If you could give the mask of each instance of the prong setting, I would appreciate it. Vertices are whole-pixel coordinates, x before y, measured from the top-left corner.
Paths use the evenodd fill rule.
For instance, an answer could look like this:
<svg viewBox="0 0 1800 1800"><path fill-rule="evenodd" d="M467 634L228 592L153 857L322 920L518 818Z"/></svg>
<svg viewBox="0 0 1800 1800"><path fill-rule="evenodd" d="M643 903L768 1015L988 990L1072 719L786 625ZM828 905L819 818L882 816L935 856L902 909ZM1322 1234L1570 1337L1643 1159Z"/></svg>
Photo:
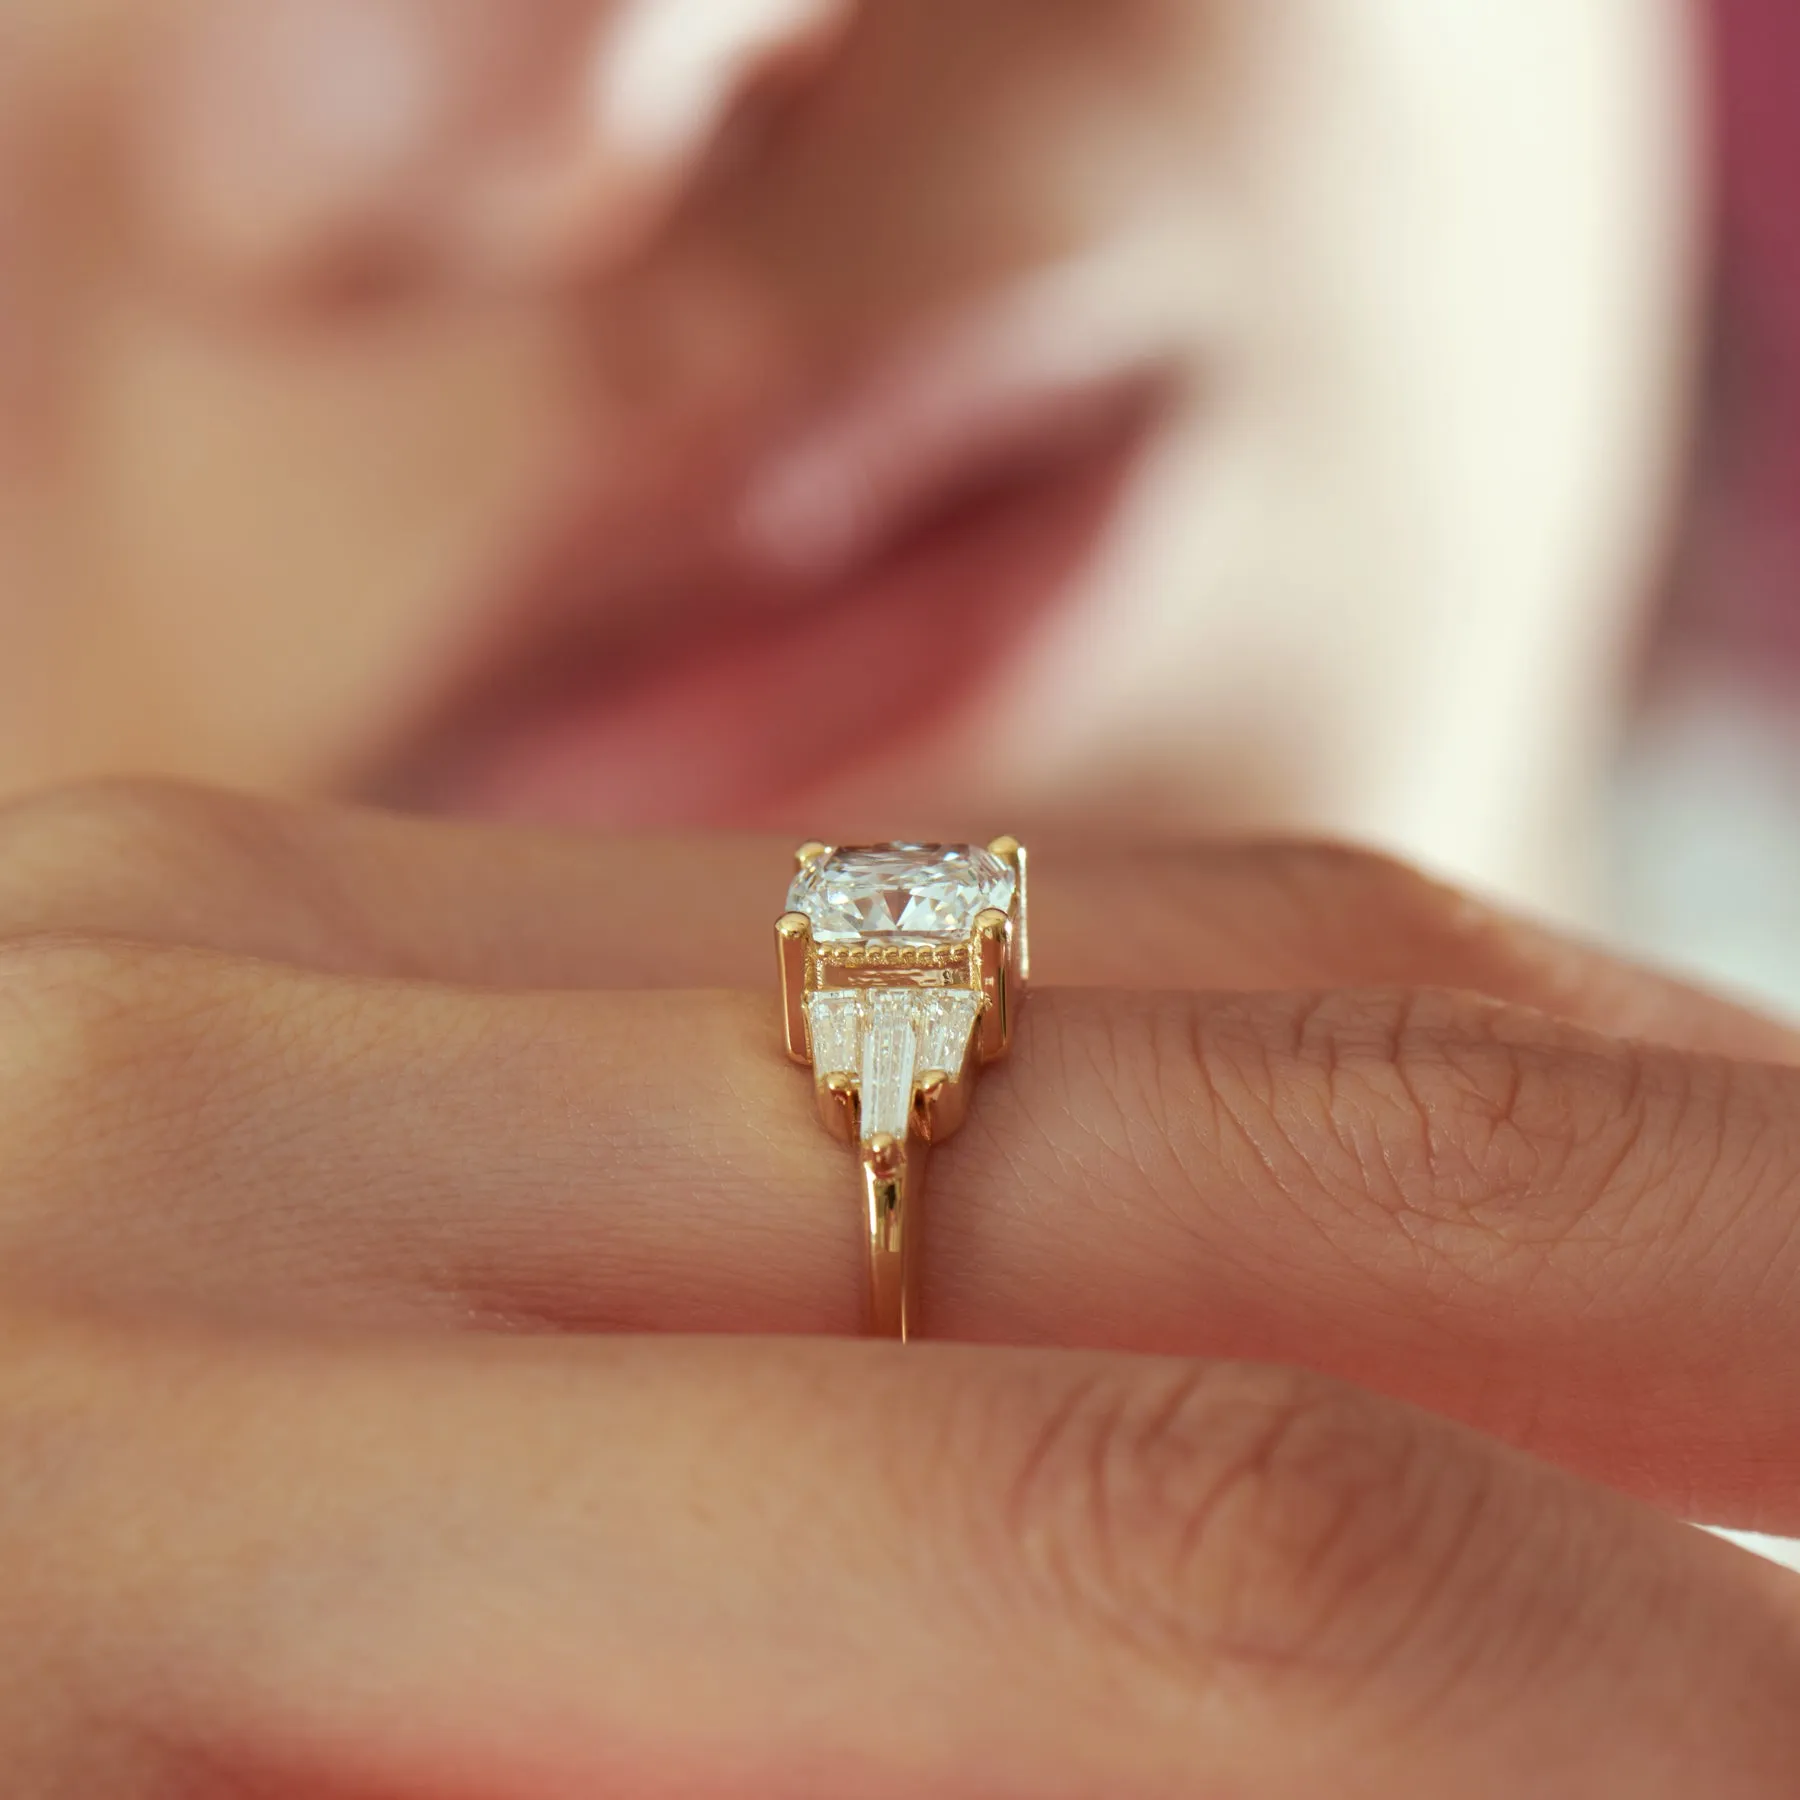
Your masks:
<svg viewBox="0 0 1800 1800"><path fill-rule="evenodd" d="M982 913L975 922L974 942L978 984L986 1002L978 1028L980 1059L984 1062L998 1061L1011 1050L1014 1001L1012 970L1014 955L1014 937L1011 916L992 909Z"/></svg>
<svg viewBox="0 0 1800 1800"><path fill-rule="evenodd" d="M812 945L812 925L803 913L787 913L778 920L775 928L780 972L787 1054L797 1064L810 1065L810 1052L807 1036L805 1006L809 963Z"/></svg>
<svg viewBox="0 0 1800 1800"><path fill-rule="evenodd" d="M834 1138L847 1144L857 1144L861 1134L860 1086L856 1078L846 1073L833 1073L823 1077L816 1083L816 1095L821 1121Z"/></svg>
<svg viewBox="0 0 1800 1800"><path fill-rule="evenodd" d="M972 1072L960 1078L942 1070L928 1070L918 1078L914 1103L914 1129L928 1143L936 1145L953 1135L966 1121L974 1083Z"/></svg>
<svg viewBox="0 0 1800 1800"><path fill-rule="evenodd" d="M1015 923L1015 941L1012 971L1016 987L1022 991L1030 979L1028 871L1029 858L1026 848L1016 837L1002 836L989 843L989 851L1013 869L1016 875L1016 891L1012 912Z"/></svg>

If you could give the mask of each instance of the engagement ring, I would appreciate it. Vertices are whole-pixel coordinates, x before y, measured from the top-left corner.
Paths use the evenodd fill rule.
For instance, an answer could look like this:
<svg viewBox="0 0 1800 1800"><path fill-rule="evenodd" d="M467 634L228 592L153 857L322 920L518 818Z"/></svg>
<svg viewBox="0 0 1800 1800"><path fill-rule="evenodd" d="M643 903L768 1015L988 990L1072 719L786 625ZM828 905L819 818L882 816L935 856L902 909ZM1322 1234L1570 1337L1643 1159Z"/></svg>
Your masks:
<svg viewBox="0 0 1800 1800"><path fill-rule="evenodd" d="M897 844L849 849L809 843L798 852L799 869L776 927L789 1056L812 1069L820 1118L834 1135L857 1148L866 1210L871 1331L904 1340L918 1334L917 1249L926 1150L963 1124L979 1069L1008 1053L1028 976L1026 852L1016 840L1002 837L986 847Z"/></svg>

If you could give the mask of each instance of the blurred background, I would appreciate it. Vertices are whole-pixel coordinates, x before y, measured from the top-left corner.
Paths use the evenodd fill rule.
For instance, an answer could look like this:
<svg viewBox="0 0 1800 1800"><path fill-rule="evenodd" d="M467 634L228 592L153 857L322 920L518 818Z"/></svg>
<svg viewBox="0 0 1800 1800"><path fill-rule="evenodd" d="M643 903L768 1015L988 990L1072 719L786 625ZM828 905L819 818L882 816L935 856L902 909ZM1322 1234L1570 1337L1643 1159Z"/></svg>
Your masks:
<svg viewBox="0 0 1800 1800"><path fill-rule="evenodd" d="M1800 171L1800 114L1790 102L1800 78L1800 14L1780 0L1717 0L1703 14L1711 167L1705 323L1692 446L1666 591L1648 643L1617 788L1615 894L1624 928L1644 945L1800 1012L1800 217L1792 199Z"/></svg>
<svg viewBox="0 0 1800 1800"><path fill-rule="evenodd" d="M1800 1008L1800 228L1800 20L1788 0L495 0L0 0L0 792L127 772L571 826L772 827L810 835L1327 832L1379 842L1475 886Z"/></svg>

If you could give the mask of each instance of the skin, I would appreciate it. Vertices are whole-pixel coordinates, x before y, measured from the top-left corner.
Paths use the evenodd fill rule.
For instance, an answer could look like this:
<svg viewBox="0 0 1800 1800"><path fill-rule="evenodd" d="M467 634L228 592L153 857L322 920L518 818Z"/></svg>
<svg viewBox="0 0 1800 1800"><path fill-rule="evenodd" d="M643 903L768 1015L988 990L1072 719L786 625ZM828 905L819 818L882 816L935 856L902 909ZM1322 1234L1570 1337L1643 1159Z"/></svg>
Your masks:
<svg viewBox="0 0 1800 1800"><path fill-rule="evenodd" d="M857 1250L844 1154L811 1123L764 991L753 895L779 892L783 851L751 840L612 842L491 832L147 787L37 801L0 818L0 1459L0 1743L21 1796L445 1796L1138 1795L1786 1795L1800 1748L1800 1600L1789 1577L1676 1521L1799 1528L1791 1195L1800 1156L1800 1042L1776 1025L1491 913L1376 858L1296 847L1147 854L1131 869L1131 929L1112 931L1117 861L1065 850L1039 859L1039 992L966 1132L935 1155L921 1348L856 1344Z"/></svg>
<svg viewBox="0 0 1800 1800"><path fill-rule="evenodd" d="M1082 827L1326 824L1419 844L1492 883L1561 894L1659 513L1686 326L1687 48L1673 3L1468 0L1457 27L1400 0L1241 5L1075 0L766 11L713 105L568 121L553 103L611 8L310 0L275 67L247 65L234 31L278 0L0 0L0 791L0 851L0 1763L20 1800L560 1800L564 1796L1382 1796L1788 1796L1800 1750L1800 1604L1789 1579L1677 1521L1800 1530L1793 1380L1800 1045L1783 1028L1485 909L1372 856L1303 847L1086 851ZM1033 864L1038 993L966 1132L934 1157L921 1347L860 1344L849 1175L778 1049L766 944L788 851L754 837L626 839L402 819L333 803L377 791L452 643L566 482L593 483L604 522L717 393L758 392L1074 255L1175 306L1190 391L1119 540L974 710L803 796L770 794L732 821L892 822L924 796L1065 827ZM322 138L299 76L331 27L392 84ZM659 823L716 822L717 806L671 779L651 795ZM118 770L226 781L265 798L154 784L57 785ZM787 131L744 135L746 94L796 108Z"/></svg>
<svg viewBox="0 0 1800 1800"><path fill-rule="evenodd" d="M602 521L634 515L633 478L720 397L783 393L846 357L905 344L939 317L1075 263L1100 277L1104 333L1155 316L1183 393L1103 550L964 704L845 770L766 771L741 792L713 782L766 742L765 725L720 740L701 776L620 725L614 772L518 804L558 823L761 823L842 840L982 828L1330 830L1406 849L1493 891L1583 905L1620 672L1661 547L1690 335L1697 153L1689 11L1675 0L1462 0L1453 26L1408 0L1056 0L691 7L691 34L746 15L761 35L688 122L574 108L571 68L608 92L618 4L567 0L503 9L443 0L3 0L0 219L10 286L0 320L0 792L118 774L168 774L302 796L385 794L443 666L578 482ZM787 122L762 136L741 127L746 91Z"/></svg>

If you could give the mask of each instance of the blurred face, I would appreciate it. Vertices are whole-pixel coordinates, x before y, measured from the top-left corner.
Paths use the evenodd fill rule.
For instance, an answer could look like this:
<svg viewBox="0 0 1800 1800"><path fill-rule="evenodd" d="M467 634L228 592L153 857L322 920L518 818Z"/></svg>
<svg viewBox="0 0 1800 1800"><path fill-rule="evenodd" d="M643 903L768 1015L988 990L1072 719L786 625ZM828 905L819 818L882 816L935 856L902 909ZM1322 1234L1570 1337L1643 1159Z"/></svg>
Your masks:
<svg viewBox="0 0 1800 1800"><path fill-rule="evenodd" d="M856 834L1065 821L1310 824L1456 841L1476 778L1544 798L1569 776L1653 540L1685 324L1689 141L1677 0L641 0L0 0L0 788L120 769L566 822L749 822ZM1493 840L1534 829L1497 800L1480 827Z"/></svg>

